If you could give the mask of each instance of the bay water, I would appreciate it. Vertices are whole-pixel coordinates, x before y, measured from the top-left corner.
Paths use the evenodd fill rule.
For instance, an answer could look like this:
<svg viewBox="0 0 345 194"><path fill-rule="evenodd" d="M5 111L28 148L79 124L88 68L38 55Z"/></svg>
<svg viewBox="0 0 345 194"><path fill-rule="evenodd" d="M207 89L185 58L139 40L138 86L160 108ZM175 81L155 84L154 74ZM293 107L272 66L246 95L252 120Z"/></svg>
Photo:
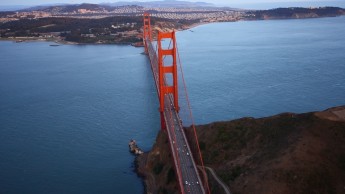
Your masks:
<svg viewBox="0 0 345 194"><path fill-rule="evenodd" d="M133 156L128 151L128 141L133 138L145 152L151 149L160 126L157 95L147 57L142 54L143 49L129 46L99 45L64 45L52 48L49 42L34 42L16 43L3 40L0 44L0 193L117 193L121 194L144 193L142 181L134 172ZM234 119L246 116L262 117L285 112L304 112L321 110L331 107L345 104L345 17L296 20L246 21L230 23L217 23L199 26L195 28L177 33L177 42L190 100L196 124L203 124L216 121Z"/></svg>

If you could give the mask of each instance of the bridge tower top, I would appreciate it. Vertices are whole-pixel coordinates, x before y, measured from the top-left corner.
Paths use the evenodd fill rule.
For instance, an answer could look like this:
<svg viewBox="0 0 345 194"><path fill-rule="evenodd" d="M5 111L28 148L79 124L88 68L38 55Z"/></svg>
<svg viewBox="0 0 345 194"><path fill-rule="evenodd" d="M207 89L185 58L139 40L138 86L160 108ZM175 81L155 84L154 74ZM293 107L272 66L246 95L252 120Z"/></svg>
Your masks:
<svg viewBox="0 0 345 194"><path fill-rule="evenodd" d="M146 46L147 42L146 40L152 41L152 34L151 29L150 14L147 12L145 12L143 16L143 41L145 48L145 53L148 53L147 44Z"/></svg>

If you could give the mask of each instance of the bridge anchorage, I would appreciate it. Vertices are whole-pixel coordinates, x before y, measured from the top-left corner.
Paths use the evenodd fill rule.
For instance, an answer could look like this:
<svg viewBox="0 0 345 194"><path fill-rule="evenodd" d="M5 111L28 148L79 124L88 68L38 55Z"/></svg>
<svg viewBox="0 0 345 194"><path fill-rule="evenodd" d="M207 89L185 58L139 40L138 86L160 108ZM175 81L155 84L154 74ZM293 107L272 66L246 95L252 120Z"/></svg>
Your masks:
<svg viewBox="0 0 345 194"><path fill-rule="evenodd" d="M196 134L194 129L194 136L198 153L193 156L185 134L179 114L180 109L179 104L178 81L178 76L177 72L178 68L178 64L177 59L179 59L178 51L176 41L175 31L169 32L164 32L158 31L157 38L156 49L154 49L152 42L152 36L150 14L148 13L144 13L143 18L143 41L145 49L145 52L148 56L155 83L160 106L159 107L161 122L161 129L167 131L170 148L173 158L175 172L177 176L180 192L182 194L190 193L195 194L203 194L210 193L207 180L206 172L203 163ZM163 44L163 40L170 40L169 48L165 48ZM197 160L195 156L199 156L198 164L194 161ZM191 115L190 107L188 102L188 107ZM183 73L181 69L182 79L183 77ZM202 168L197 168L199 164Z"/></svg>

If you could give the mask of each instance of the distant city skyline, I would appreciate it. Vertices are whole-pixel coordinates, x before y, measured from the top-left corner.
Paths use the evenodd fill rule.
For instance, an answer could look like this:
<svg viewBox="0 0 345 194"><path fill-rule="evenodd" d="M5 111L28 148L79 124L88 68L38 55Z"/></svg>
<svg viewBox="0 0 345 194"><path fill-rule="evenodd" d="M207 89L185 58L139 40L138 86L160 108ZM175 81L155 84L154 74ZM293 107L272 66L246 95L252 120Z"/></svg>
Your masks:
<svg viewBox="0 0 345 194"><path fill-rule="evenodd" d="M205 2L214 4L220 6L229 6L242 8L249 8L257 6L260 8L260 4L262 4L262 8L267 8L274 7L303 6L334 6L345 7L345 0L185 0L183 1L196 2ZM16 5L31 6L43 5L52 4L69 4L92 3L96 4L103 3L114 3L124 1L133 2L137 1L138 2L161 1L165 1L163 0L29 0L31 1L25 0L13 0L9 1L1 0L0 2L0 6L12 6ZM166 1L175 1L177 0L164 0ZM268 5L271 4L271 6Z"/></svg>

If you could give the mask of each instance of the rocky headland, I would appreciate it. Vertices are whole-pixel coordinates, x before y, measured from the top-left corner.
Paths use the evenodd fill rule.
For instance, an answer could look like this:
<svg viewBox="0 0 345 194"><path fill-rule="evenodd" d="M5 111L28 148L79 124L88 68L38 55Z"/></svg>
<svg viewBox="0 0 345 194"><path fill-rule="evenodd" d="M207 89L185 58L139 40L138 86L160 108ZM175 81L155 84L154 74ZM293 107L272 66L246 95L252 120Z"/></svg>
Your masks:
<svg viewBox="0 0 345 194"><path fill-rule="evenodd" d="M298 114L286 113L264 118L243 118L230 121L216 122L210 124L197 126L196 129L205 165L211 168L230 189L232 193L255 193L259 194L276 193L345 193L345 106L340 106L323 111ZM178 193L176 181L166 133L160 130L152 150L136 158L136 162L138 174L144 178L147 193L153 194L160 193ZM225 191L208 171L208 176L211 193L221 194ZM192 128L185 129L187 136L191 137ZM196 145L190 137L190 145Z"/></svg>

